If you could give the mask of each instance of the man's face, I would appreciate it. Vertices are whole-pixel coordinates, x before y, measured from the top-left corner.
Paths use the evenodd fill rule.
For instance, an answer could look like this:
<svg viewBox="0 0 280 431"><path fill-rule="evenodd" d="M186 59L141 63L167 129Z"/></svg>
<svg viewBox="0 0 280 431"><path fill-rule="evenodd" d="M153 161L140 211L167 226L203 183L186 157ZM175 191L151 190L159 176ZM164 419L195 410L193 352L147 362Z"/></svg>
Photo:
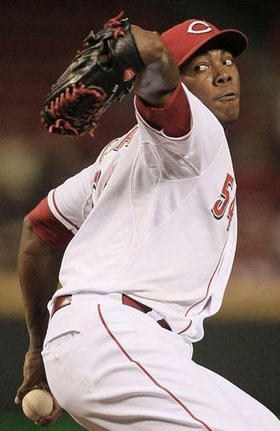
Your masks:
<svg viewBox="0 0 280 431"><path fill-rule="evenodd" d="M239 73L232 56L229 52L218 49L212 49L200 54L196 55L180 68L181 78L191 92L195 95L207 106L223 125L226 128L238 118L239 113L240 91L240 86Z"/></svg>

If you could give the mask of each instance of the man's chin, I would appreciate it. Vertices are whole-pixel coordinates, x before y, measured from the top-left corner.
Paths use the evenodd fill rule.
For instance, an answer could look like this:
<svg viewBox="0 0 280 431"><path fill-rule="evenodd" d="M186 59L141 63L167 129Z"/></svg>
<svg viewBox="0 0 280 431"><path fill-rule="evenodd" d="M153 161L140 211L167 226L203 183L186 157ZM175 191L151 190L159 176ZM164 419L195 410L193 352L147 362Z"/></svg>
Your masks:
<svg viewBox="0 0 280 431"><path fill-rule="evenodd" d="M227 129L231 127L236 121L238 119L238 115L236 116L224 119L221 119L220 121L224 128Z"/></svg>
<svg viewBox="0 0 280 431"><path fill-rule="evenodd" d="M205 104L212 113L213 113L223 126L225 128L229 127L238 119L239 115L239 99L233 99L235 100L218 101L214 101L214 103Z"/></svg>
<svg viewBox="0 0 280 431"><path fill-rule="evenodd" d="M235 110L233 111L224 113L219 112L215 113L216 116L225 129L226 128L227 128L234 124L237 119L238 119L239 115L239 110Z"/></svg>

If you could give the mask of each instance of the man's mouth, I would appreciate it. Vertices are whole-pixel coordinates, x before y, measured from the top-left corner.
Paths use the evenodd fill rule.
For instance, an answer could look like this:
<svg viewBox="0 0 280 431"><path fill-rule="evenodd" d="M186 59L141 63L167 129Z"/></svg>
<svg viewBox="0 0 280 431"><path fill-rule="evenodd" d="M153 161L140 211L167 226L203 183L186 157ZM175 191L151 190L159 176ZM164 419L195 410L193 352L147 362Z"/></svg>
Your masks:
<svg viewBox="0 0 280 431"><path fill-rule="evenodd" d="M233 91L229 91L229 92L224 93L221 95L216 97L215 100L220 101L233 101L237 99L239 94Z"/></svg>

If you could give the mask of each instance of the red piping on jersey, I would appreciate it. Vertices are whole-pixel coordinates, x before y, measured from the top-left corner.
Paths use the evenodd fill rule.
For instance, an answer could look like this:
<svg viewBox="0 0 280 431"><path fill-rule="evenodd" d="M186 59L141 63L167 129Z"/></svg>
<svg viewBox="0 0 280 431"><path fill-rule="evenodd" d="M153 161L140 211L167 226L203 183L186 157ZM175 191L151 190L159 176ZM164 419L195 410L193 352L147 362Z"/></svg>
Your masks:
<svg viewBox="0 0 280 431"><path fill-rule="evenodd" d="M112 175L117 165L117 163L116 163L114 164L113 164L109 170L108 175L107 173L107 177L104 183L102 191L103 190L104 190L108 183L111 178Z"/></svg>
<svg viewBox="0 0 280 431"><path fill-rule="evenodd" d="M192 324L192 320L190 320L190 321L186 328L185 328L178 333L179 335L186 331L190 328Z"/></svg>
<svg viewBox="0 0 280 431"><path fill-rule="evenodd" d="M203 425L206 430L209 431L213 431L206 423L196 417L173 393L159 383L158 382L140 363L132 358L123 347L117 339L110 330L107 325L102 314L101 310L101 306L102 305L98 304L98 313L101 321L104 327L108 334L113 340L117 345L121 351L127 358L129 361L137 365L150 380L158 387L167 393L170 397L172 399L177 403L196 421Z"/></svg>
<svg viewBox="0 0 280 431"><path fill-rule="evenodd" d="M224 245L220 256L216 267L210 279L208 284L206 293L204 297L200 300L194 304L191 305L188 309L185 314L185 318L186 317L190 310L201 303L202 302L207 298L210 288L213 278L217 271L221 261L226 244L227 244L228 238L227 238ZM179 334L181 334L186 331L188 330L192 323L192 320L189 325L186 328L179 332Z"/></svg>
<svg viewBox="0 0 280 431"><path fill-rule="evenodd" d="M61 213L62 212L58 209L55 199L55 194L56 188L53 192L52 197L53 203L55 207L56 210L61 217L74 227L78 230L79 230L79 227L77 226L73 223Z"/></svg>

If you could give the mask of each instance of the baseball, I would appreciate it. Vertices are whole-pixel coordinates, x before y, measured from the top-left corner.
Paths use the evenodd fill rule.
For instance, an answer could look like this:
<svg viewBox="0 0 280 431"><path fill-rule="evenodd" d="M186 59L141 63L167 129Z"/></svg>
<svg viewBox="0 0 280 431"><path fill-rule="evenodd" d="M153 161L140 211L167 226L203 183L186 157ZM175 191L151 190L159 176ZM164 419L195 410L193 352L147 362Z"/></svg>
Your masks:
<svg viewBox="0 0 280 431"><path fill-rule="evenodd" d="M50 393L45 390L41 389L34 389L27 393L24 397L22 401L22 407L23 411L27 418L33 421L36 421L41 418L50 414L53 409L53 399Z"/></svg>

